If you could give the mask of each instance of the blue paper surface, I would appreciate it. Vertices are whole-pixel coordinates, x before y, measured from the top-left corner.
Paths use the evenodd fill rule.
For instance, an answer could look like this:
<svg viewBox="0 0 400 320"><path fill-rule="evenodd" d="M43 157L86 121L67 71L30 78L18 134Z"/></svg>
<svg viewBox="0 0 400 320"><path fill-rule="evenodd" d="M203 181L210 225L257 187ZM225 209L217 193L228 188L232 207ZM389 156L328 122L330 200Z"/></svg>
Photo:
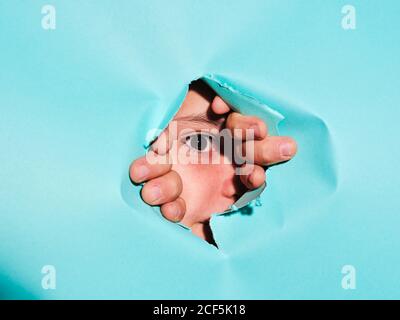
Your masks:
<svg viewBox="0 0 400 320"><path fill-rule="evenodd" d="M351 1L357 12L357 29L347 31L341 27L343 1L123 1L55 1L57 23L55 30L44 30L41 26L43 1L1 1L0 6L0 182L0 298L56 299L81 298L199 299L330 298L336 299L399 298L400 270L400 222L398 122L400 115L400 53L399 30L400 3L396 1ZM185 96L188 83L207 74L219 75L239 90L265 103L284 117L278 128L280 134L294 137L298 143L298 154L291 162L268 169L267 187L260 199L261 205L254 205L250 212L216 216L211 222L220 250L195 237L187 230L164 220L158 211L141 202L138 189L129 182L128 167L132 160L143 154L149 129L163 128L173 116ZM342 267L351 264L357 272L357 289L345 290L342 285ZM57 271L57 289L44 289L42 267L52 265Z"/></svg>

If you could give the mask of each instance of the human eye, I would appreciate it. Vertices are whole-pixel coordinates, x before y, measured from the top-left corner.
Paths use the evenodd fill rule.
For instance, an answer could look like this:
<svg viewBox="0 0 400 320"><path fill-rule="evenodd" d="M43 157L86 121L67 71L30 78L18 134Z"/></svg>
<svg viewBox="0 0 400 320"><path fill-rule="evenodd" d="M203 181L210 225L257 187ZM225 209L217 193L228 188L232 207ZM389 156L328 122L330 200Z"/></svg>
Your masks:
<svg viewBox="0 0 400 320"><path fill-rule="evenodd" d="M210 134L202 132L196 132L191 134L187 135L183 138L185 145L189 147L189 148L198 152L207 152L211 151L214 141L214 136Z"/></svg>

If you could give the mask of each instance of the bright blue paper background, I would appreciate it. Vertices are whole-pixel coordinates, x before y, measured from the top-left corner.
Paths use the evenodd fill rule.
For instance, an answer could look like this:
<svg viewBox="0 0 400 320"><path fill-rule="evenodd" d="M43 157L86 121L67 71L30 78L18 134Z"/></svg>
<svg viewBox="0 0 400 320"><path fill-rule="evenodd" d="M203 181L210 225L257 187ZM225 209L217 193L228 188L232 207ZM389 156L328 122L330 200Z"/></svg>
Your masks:
<svg viewBox="0 0 400 320"><path fill-rule="evenodd" d="M400 51L399 32L400 3L396 1L351 1L357 10L357 30L343 30L341 25L343 1L50 1L57 11L57 30L47 31L41 27L43 1L10 1L0 1L0 220L0 298L7 298L287 298L399 298L400 265L398 142ZM280 127L281 134L293 136L299 143L299 152L294 160L282 166L273 167L268 173L268 186L262 197L262 206L254 208L253 214L216 217L213 221L215 235L221 246L219 251L193 236L186 230L162 219L158 213L140 201L137 188L128 183L128 166L133 159L143 153L146 133L169 120L182 100L189 81L208 73L220 74L286 116ZM345 291L341 285L343 265L352 264L357 270L357 289ZM44 290L41 285L43 265L54 265L57 271L57 290Z"/></svg>

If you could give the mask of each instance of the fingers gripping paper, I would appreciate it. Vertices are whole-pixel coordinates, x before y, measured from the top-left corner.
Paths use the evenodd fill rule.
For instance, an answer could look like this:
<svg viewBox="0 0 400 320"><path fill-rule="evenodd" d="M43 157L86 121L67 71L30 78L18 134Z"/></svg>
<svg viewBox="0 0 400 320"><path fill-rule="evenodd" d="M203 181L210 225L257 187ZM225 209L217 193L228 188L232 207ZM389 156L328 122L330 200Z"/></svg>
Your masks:
<svg viewBox="0 0 400 320"><path fill-rule="evenodd" d="M2 40L0 88L0 297L38 299L99 298L206 299L287 298L398 298L400 225L398 188L400 177L397 171L399 155L398 141L400 50L398 38L400 5L398 1L352 1L353 23L342 1L181 1L57 1L42 12L43 1L0 1L0 36ZM204 76L210 85L240 112L256 113L266 121L273 135L279 121L279 134L296 138L299 152L291 162L267 170L267 187L250 206L236 204L240 210L212 217L211 224L219 249L208 244L177 225L168 222L139 198L140 188L129 183L128 168L132 160L143 155L148 130L164 127L177 111L192 80ZM54 24L48 15L56 12Z"/></svg>

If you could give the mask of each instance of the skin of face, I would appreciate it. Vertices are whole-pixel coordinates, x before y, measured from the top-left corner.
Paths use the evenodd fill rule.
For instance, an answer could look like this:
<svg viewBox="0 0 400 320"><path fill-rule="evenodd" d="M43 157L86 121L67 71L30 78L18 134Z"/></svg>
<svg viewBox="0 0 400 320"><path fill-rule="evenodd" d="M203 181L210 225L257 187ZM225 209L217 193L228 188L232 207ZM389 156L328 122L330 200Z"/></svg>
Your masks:
<svg viewBox="0 0 400 320"><path fill-rule="evenodd" d="M201 152L191 146L190 136L200 133L207 138L207 132L219 132L223 127L228 115L216 115L211 108L211 103L215 95L212 90L201 83L190 89L181 107L174 118L177 129L177 136L176 147L182 152L191 152L192 156L198 156L200 160L196 163L181 163L175 154L173 161L172 169L180 175L183 183L183 190L181 196L186 201L186 213L181 223L191 228L192 232L203 238L208 238L212 235L208 223L210 216L214 213L221 213L230 207L243 192L243 187L235 173L235 167L227 157L215 149L215 145L211 141L209 148L214 148L214 156L219 158L217 163L201 163L201 159L210 158L210 151Z"/></svg>

